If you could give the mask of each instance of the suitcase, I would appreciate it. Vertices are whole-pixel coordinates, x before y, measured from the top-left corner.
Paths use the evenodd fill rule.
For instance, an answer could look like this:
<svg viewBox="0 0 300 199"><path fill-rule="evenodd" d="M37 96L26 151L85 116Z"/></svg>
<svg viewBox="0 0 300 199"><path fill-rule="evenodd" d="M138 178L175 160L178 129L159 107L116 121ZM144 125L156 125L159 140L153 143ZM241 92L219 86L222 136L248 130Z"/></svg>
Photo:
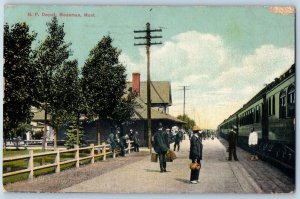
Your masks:
<svg viewBox="0 0 300 199"><path fill-rule="evenodd" d="M176 159L177 157L174 151L170 150L169 150L166 155L166 159L169 160L171 160L172 161Z"/></svg>
<svg viewBox="0 0 300 199"><path fill-rule="evenodd" d="M158 154L156 153L151 153L151 162L158 162Z"/></svg>
<svg viewBox="0 0 300 199"><path fill-rule="evenodd" d="M173 162L173 161L170 156L166 155L166 162Z"/></svg>
<svg viewBox="0 0 300 199"><path fill-rule="evenodd" d="M201 162L200 164L196 162L194 164L193 162L189 164L190 169L193 170L200 170L201 168Z"/></svg>

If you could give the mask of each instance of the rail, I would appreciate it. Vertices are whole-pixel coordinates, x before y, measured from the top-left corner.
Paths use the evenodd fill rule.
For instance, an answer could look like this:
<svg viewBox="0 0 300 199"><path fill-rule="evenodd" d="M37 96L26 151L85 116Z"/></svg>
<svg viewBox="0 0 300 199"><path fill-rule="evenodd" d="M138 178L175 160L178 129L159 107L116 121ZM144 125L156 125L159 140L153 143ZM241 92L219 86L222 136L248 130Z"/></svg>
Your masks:
<svg viewBox="0 0 300 199"><path fill-rule="evenodd" d="M34 178L34 171L47 168L55 167L55 172L58 173L61 171L61 165L69 163L76 163L76 167L79 168L80 166L80 161L85 160L90 160L91 164L95 163L95 158L102 157L102 160L106 160L107 156L113 154L112 158L116 158L117 154L119 154L120 150L111 151L109 147L111 145L104 142L100 145L96 145L92 144L88 147L83 147L81 148L75 145L74 149L63 150L59 150L48 152L38 153L34 154L32 149L29 151L29 155L18 156L12 157L3 158L3 163L8 162L22 160L27 160L28 165L26 169L21 169L16 171L8 172L3 173L3 177L7 177L25 173L29 173L28 179ZM39 157L48 156L50 155L54 155L55 159L54 163L46 164L41 165L37 166L34 165L34 158ZM62 161L61 160L61 154L69 152L75 152L74 158ZM129 155L133 148L134 149L133 145L133 141L127 141L128 147L124 150L127 150ZM80 157L80 150L90 150L89 155L84 157ZM99 153L95 153L96 150Z"/></svg>

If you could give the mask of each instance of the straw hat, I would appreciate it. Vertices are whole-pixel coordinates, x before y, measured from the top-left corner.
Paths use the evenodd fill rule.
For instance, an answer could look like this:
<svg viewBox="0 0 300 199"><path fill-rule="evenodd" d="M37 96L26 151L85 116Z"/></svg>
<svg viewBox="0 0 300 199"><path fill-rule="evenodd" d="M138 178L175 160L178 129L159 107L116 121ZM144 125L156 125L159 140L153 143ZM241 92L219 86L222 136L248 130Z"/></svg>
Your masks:
<svg viewBox="0 0 300 199"><path fill-rule="evenodd" d="M196 125L194 126L193 127L192 131L200 131L200 128Z"/></svg>

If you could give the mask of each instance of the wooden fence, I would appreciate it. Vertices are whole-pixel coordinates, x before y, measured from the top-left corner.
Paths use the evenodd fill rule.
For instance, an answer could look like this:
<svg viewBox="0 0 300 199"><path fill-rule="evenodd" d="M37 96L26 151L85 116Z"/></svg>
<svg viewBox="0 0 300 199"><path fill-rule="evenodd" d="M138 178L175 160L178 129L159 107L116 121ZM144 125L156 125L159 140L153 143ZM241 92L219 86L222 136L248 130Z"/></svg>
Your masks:
<svg viewBox="0 0 300 199"><path fill-rule="evenodd" d="M80 161L85 160L89 160L92 165L95 161L95 158L102 157L102 160L106 160L107 156L112 154L112 158L116 158L116 155L121 152L118 150L111 151L109 147L111 145L104 143L101 145L96 145L92 144L88 147L84 147L80 148L76 145L74 149L64 150L59 150L49 152L37 153L34 154L32 149L29 151L29 155L25 155L12 157L3 158L3 163L8 162L22 160L28 160L28 168L15 171L3 173L3 177L7 177L25 173L29 173L29 177L31 180L34 176L34 171L51 167L55 167L55 172L58 173L60 172L61 165L72 163L76 163L76 167L79 168L80 164ZM55 159L54 163L37 166L34 165L34 158L39 157L49 156L50 155L54 155ZM68 153L70 152L75 152L75 157L72 159L61 161L61 155L64 153ZM80 157L80 150L90 150L90 154L84 157ZM132 145L133 141L127 141L128 147L124 150L127 150L130 155L130 150L134 148ZM95 153L96 150L99 153Z"/></svg>

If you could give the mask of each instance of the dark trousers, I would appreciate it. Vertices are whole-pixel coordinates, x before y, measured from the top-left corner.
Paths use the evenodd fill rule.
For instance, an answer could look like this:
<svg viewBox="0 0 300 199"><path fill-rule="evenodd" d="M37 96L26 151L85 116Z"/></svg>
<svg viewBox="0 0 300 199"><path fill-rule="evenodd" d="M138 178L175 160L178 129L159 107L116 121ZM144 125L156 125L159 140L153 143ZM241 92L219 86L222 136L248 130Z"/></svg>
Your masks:
<svg viewBox="0 0 300 199"><path fill-rule="evenodd" d="M250 145L251 151L251 155L256 155L257 145Z"/></svg>
<svg viewBox="0 0 300 199"><path fill-rule="evenodd" d="M134 144L134 150L135 152L139 152L139 144Z"/></svg>
<svg viewBox="0 0 300 199"><path fill-rule="evenodd" d="M166 152L162 152L164 153L159 153L158 155L160 166L160 170L162 171L166 170L166 159L165 155L166 157Z"/></svg>
<svg viewBox="0 0 300 199"><path fill-rule="evenodd" d="M234 158L234 160L238 160L236 153L236 147L235 146L233 147L229 147L229 156L228 160L232 160L232 154Z"/></svg>
<svg viewBox="0 0 300 199"><path fill-rule="evenodd" d="M119 143L120 154L121 156L125 156L126 151L125 150L125 145L124 147L123 143Z"/></svg>
<svg viewBox="0 0 300 199"><path fill-rule="evenodd" d="M198 181L199 178L200 170L191 170L190 181ZM200 159L195 160L198 162L197 163L201 164L200 163ZM193 163L194 161L194 160L192 161Z"/></svg>
<svg viewBox="0 0 300 199"><path fill-rule="evenodd" d="M179 152L180 148L180 140L179 142L175 141L174 146L174 151L176 151L176 145L177 147Z"/></svg>

